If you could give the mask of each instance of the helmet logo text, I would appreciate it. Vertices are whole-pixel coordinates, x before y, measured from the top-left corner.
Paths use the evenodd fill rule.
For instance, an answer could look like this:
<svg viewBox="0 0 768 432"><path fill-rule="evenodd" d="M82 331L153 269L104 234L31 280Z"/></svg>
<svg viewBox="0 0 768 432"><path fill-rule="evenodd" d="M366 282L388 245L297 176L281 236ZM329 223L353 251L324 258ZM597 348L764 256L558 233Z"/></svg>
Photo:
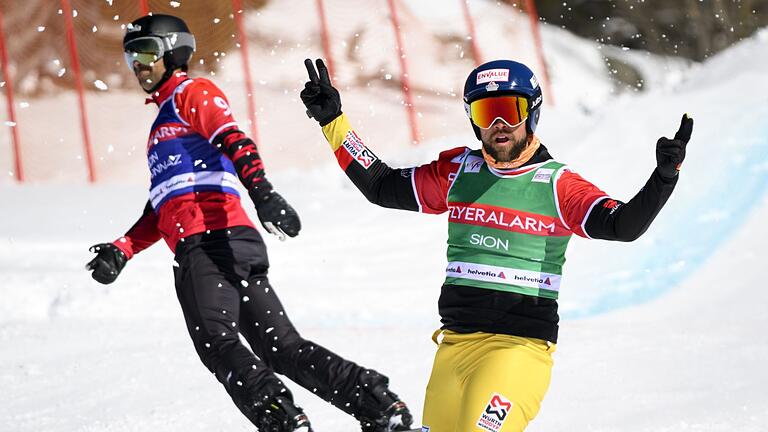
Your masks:
<svg viewBox="0 0 768 432"><path fill-rule="evenodd" d="M505 82L509 81L509 69L489 69L477 73L476 78L476 84L480 84L487 83L494 81L500 82Z"/></svg>

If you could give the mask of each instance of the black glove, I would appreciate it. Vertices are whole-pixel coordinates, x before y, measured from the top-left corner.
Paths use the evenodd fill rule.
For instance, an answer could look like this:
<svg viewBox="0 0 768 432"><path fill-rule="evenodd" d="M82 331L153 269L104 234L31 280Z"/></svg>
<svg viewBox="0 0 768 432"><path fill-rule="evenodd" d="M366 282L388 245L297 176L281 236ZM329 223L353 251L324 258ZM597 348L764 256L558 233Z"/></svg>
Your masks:
<svg viewBox="0 0 768 432"><path fill-rule="evenodd" d="M300 94L300 98L306 107L308 116L317 120L321 126L325 126L342 114L341 107L341 102L339 93L331 84L327 68L321 59L316 59L317 72L310 59L305 59L304 63L307 69L309 80Z"/></svg>
<svg viewBox="0 0 768 432"><path fill-rule="evenodd" d="M255 205L259 219L265 229L272 234L277 235L281 240L285 240L285 235L292 237L297 236L301 228L300 220L295 210L286 201L281 195L269 188L251 189L249 194Z"/></svg>
<svg viewBox="0 0 768 432"><path fill-rule="evenodd" d="M660 176L668 180L674 178L680 170L681 166L686 154L686 146L691 136L693 124L693 119L685 113L682 118L680 126L673 139L669 139L665 137L660 138L657 142L656 148L657 170Z"/></svg>
<svg viewBox="0 0 768 432"><path fill-rule="evenodd" d="M91 246L88 251L96 253L98 255L86 265L86 270L92 271L92 278L97 281L103 284L110 284L116 279L127 262L127 258L121 249L110 243L102 243Z"/></svg>

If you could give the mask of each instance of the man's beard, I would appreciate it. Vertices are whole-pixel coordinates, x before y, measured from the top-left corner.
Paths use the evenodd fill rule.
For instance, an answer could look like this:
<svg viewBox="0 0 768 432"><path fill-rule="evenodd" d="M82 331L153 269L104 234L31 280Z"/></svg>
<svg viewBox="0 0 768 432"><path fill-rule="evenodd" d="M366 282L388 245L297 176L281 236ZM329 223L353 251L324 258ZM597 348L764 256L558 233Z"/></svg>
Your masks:
<svg viewBox="0 0 768 432"><path fill-rule="evenodd" d="M483 148L487 154L499 163L511 162L519 158L522 153L528 145L528 139L527 135L520 139L515 141L511 136L508 142L498 143L495 140L498 134L494 134L487 141L483 141Z"/></svg>

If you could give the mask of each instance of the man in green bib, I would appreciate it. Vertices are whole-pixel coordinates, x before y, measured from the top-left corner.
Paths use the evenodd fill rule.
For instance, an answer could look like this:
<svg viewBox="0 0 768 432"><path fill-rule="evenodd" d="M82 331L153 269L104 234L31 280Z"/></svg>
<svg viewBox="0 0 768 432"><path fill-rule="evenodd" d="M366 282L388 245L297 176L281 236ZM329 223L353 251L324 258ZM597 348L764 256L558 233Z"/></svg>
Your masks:
<svg viewBox="0 0 768 432"><path fill-rule="evenodd" d="M439 344L426 394L422 429L431 432L521 432L537 414L549 384L558 328L557 301L567 245L572 233L587 238L632 242L644 233L673 192L694 121L685 114L673 139L661 137L656 144L657 165L642 189L627 203L612 198L559 161L554 160L535 133L543 97L536 77L526 65L508 59L484 63L469 74L464 87L464 105L476 137L483 143L479 150L463 147L443 151L434 162L417 167L393 169L380 160L360 139L341 110L340 94L332 85L323 61L304 61L310 77L300 95L310 117L317 119L342 169L369 201L384 207L434 214L448 213L449 226L446 275L438 305L443 327L432 337Z"/></svg>

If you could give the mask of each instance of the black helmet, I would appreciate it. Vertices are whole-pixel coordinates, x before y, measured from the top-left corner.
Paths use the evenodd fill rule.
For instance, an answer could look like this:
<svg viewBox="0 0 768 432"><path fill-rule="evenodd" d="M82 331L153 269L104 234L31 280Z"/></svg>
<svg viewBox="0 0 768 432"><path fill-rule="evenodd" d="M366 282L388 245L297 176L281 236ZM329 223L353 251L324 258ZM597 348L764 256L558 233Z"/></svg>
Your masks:
<svg viewBox="0 0 768 432"><path fill-rule="evenodd" d="M133 69L133 62L137 61L148 65L162 57L166 69L166 73L162 80L149 92L153 91L169 78L175 69L181 68L185 71L195 49L195 39L185 22L177 17L168 15L156 14L142 17L127 25L123 43L123 48L129 68Z"/></svg>

